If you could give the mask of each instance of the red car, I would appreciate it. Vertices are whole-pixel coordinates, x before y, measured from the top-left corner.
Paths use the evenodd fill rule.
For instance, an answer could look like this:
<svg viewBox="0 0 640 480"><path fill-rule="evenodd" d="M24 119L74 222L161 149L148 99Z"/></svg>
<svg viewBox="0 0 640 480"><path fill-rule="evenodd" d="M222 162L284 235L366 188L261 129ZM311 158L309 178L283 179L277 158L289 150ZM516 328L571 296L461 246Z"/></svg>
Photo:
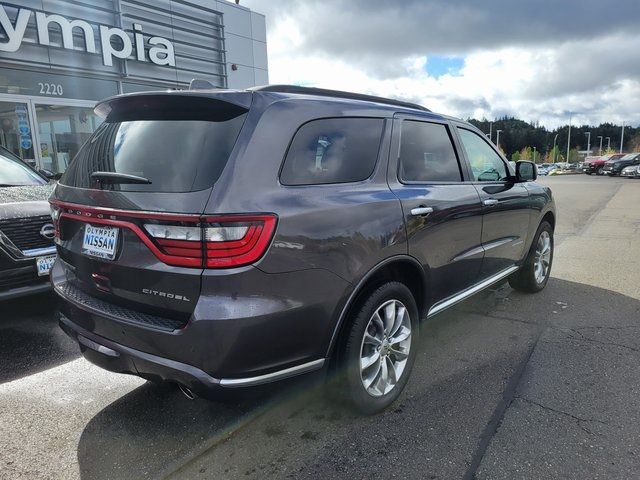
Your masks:
<svg viewBox="0 0 640 480"><path fill-rule="evenodd" d="M610 160L614 160L622 157L626 154L618 153L620 154L615 154L599 156L591 157L586 157L582 168L583 172L589 175L595 173L598 175L603 175L605 171L603 171L605 162Z"/></svg>

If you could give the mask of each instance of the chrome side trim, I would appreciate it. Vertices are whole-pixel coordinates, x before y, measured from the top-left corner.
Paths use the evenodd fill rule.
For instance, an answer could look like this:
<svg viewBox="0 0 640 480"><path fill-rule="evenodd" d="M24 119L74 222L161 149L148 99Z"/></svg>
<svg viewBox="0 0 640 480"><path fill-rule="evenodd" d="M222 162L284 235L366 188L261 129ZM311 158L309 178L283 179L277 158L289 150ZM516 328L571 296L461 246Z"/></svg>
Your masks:
<svg viewBox="0 0 640 480"><path fill-rule="evenodd" d="M245 387L259 385L290 377L300 374L320 369L324 365L325 359L319 359L317 360L260 376L234 379L220 379L220 386L230 388Z"/></svg>
<svg viewBox="0 0 640 480"><path fill-rule="evenodd" d="M455 262L480 254L484 253L485 249L482 245L480 245L458 255L451 260Z"/></svg>
<svg viewBox="0 0 640 480"><path fill-rule="evenodd" d="M454 305L477 293L491 285L507 277L511 274L519 269L519 267L514 265L502 271L459 293L437 303L431 307L426 317L429 318Z"/></svg>
<svg viewBox="0 0 640 480"><path fill-rule="evenodd" d="M482 253L514 241L518 240L521 237L507 237L475 247L454 257L452 261L459 261L472 256ZM515 242L514 246L519 245L523 241L516 243Z"/></svg>
<svg viewBox="0 0 640 480"><path fill-rule="evenodd" d="M23 249L22 254L27 257L34 257L42 255L47 255L56 254L56 249L55 245L50 247L39 248L33 249L24 250Z"/></svg>

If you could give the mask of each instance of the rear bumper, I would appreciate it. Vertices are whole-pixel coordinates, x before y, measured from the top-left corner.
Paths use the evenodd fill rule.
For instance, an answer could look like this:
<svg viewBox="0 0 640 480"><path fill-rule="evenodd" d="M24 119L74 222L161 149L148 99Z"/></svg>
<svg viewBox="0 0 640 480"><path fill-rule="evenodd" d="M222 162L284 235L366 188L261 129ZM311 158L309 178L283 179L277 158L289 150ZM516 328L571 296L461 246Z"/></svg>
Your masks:
<svg viewBox="0 0 640 480"><path fill-rule="evenodd" d="M321 369L325 363L325 359L320 359L310 362L267 374L253 377L227 379L213 377L197 367L144 352L116 343L92 333L75 324L62 315L58 323L65 333L78 342L84 357L92 363L100 367L113 372L131 374L155 381L167 381L177 383L187 387L193 392L203 395L217 389L251 387L269 383Z"/></svg>
<svg viewBox="0 0 640 480"><path fill-rule="evenodd" d="M144 378L179 383L200 394L212 389L250 387L276 381L320 369L325 365L325 359L334 324L332 312L337 309L336 303L347 290L341 282L327 276L332 275L321 269L281 274L268 274L252 268L238 274L203 279L203 289L193 314L184 328L169 330L133 322L79 296L69 295L65 287L66 277L62 262L58 261L52 270L52 281L56 292L63 300L61 307L63 330L78 342L84 355L90 361L110 371L138 375ZM244 285L246 291L251 286L252 295L241 296L236 293Z"/></svg>

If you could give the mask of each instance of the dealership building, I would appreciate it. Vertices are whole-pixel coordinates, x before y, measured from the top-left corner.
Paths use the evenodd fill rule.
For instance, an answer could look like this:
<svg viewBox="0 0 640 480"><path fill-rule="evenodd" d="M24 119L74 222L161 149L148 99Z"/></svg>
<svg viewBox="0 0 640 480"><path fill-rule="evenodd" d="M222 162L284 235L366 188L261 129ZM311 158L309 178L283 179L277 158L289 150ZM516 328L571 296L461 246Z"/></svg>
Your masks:
<svg viewBox="0 0 640 480"><path fill-rule="evenodd" d="M79 148L101 122L92 111L96 101L116 94L163 89L184 89L193 78L203 79L220 88L244 88L268 83L265 17L238 4L221 0L14 0L9 2L0 1L0 145L33 165L55 172L63 172Z"/></svg>

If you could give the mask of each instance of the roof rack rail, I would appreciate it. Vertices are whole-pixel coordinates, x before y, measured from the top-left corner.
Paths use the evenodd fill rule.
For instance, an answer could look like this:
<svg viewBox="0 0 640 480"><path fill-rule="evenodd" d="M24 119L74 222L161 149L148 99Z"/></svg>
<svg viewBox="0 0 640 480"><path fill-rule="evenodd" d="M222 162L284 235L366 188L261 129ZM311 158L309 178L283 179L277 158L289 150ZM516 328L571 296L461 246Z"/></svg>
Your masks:
<svg viewBox="0 0 640 480"><path fill-rule="evenodd" d="M252 91L286 93L301 94L358 100L380 103L425 111L429 112L432 111L423 106L415 103L408 102L370 95L349 92L336 90L290 85L269 85L267 86L248 88Z"/></svg>

